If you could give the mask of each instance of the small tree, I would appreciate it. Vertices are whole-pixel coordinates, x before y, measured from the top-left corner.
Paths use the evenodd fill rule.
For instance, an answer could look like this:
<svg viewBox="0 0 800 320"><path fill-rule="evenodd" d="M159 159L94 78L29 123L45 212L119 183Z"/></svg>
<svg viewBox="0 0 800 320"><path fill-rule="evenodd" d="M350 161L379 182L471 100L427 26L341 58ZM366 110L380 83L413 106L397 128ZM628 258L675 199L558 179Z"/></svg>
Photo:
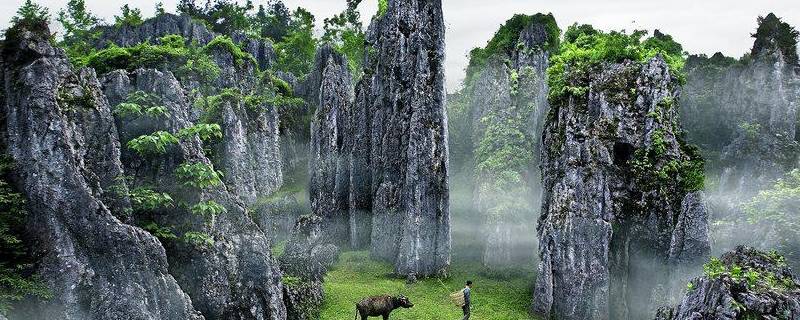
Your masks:
<svg viewBox="0 0 800 320"><path fill-rule="evenodd" d="M346 55L348 59L350 69L352 73L356 78L360 77L362 70L361 64L363 60L365 40L365 36L358 7L362 0L347 0L347 7L344 12L324 20L324 34L321 40L331 44L340 52Z"/></svg>
<svg viewBox="0 0 800 320"><path fill-rule="evenodd" d="M304 76L311 70L315 53L317 42L313 35L314 17L310 12L302 8L297 8L293 14L289 32L282 42L276 44L275 48L278 55L278 68L284 71L293 73L298 76Z"/></svg>
<svg viewBox="0 0 800 320"><path fill-rule="evenodd" d="M115 20L115 25L119 27L124 26L136 26L141 25L144 21L142 17L141 10L137 8L131 9L127 3L121 9L122 16L114 16Z"/></svg>
<svg viewBox="0 0 800 320"><path fill-rule="evenodd" d="M48 9L30 0L26 0L24 4L18 9L16 15L11 20L12 27L6 31L6 38L12 38L13 34L19 30L19 28L24 28L38 32L46 32L48 23L50 16Z"/></svg>
<svg viewBox="0 0 800 320"><path fill-rule="evenodd" d="M76 57L83 56L92 49L90 42L98 37L99 33L91 31L101 20L97 17L91 14L86 8L84 0L70 0L67 5L67 8L59 11L57 19L64 29L64 33L62 42L62 46L66 48L67 52L70 57Z"/></svg>

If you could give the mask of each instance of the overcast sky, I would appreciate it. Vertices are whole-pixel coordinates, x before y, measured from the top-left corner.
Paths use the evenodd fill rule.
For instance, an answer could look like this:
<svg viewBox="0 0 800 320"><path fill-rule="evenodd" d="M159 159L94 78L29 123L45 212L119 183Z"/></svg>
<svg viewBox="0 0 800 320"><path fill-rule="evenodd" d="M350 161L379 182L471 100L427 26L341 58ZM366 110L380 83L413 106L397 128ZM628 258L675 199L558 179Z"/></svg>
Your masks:
<svg viewBox="0 0 800 320"><path fill-rule="evenodd" d="M604 30L658 29L673 36L688 52L712 54L719 51L729 56L738 57L748 51L752 44L751 34L755 29L757 16L773 12L795 27L800 26L800 0L638 0L615 0L609 1L581 0L443 0L444 11L447 28L446 38L447 52L446 70L448 91L457 89L463 77L467 61L466 54L471 48L484 45L502 23L516 13L534 14L552 12L562 30L574 22L587 23ZM283 0L290 9L301 5L308 9L316 16L319 29L323 19L344 10L345 0ZM110 0L85 0L91 11L109 21L113 21L113 15L118 14L121 2ZM24 0L0 0L0 29L6 28L9 20ZM128 0L131 6L141 8L148 17L153 14L155 0ZM377 10L377 0L364 0L361 6L362 15L365 21ZM37 0L55 12L66 5L67 0ZM163 0L168 11L174 11L177 0ZM256 5L268 0L253 0Z"/></svg>

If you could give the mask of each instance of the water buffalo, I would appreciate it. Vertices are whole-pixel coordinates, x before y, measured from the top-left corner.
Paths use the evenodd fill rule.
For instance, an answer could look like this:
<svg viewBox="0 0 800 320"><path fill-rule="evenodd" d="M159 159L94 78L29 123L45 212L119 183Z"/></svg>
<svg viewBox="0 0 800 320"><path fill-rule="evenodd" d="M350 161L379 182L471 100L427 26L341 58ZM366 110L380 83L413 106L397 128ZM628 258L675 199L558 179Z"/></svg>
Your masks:
<svg viewBox="0 0 800 320"><path fill-rule="evenodd" d="M368 317L373 317L382 316L384 320L389 320L389 314L394 310L400 308L410 308L414 306L407 297L400 295L395 297L388 295L382 295L380 296L375 296L364 299L356 304L356 309L357 313L355 319L358 320L359 314L361 319L362 320L367 320Z"/></svg>

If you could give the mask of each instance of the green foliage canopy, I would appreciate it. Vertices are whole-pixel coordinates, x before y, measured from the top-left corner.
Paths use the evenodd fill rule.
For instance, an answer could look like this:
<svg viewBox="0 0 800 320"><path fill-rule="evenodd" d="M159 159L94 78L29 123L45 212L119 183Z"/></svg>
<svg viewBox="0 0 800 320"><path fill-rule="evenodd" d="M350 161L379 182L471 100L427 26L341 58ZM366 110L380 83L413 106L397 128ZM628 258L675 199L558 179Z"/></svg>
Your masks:
<svg viewBox="0 0 800 320"><path fill-rule="evenodd" d="M779 18L774 13L769 13L766 17L758 16L758 27L755 34L751 36L756 39L751 50L751 55L755 57L763 52L771 53L777 50L781 52L788 63L793 64L798 64L798 59L797 46L798 32L790 25Z"/></svg>

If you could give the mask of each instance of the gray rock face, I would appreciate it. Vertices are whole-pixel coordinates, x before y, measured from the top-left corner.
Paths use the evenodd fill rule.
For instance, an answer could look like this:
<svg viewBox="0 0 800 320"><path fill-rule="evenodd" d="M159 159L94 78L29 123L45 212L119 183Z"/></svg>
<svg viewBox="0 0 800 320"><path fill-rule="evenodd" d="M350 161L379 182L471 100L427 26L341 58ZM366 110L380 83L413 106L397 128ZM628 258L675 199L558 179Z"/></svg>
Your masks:
<svg viewBox="0 0 800 320"><path fill-rule="evenodd" d="M266 196L280 188L283 182L278 113L276 107L262 101L251 106L241 99L235 100L223 99L218 107L219 116L214 120L221 126L223 133L222 141L211 146L219 156L210 158L225 174L224 180L233 193L239 196L247 205L254 204L260 196ZM100 49L110 43L120 46L133 46L145 41L155 42L158 38L172 34L182 35L187 41L195 41L200 45L206 44L219 35L187 16L164 14L147 20L142 25L134 27L99 27L100 36L96 46ZM238 89L242 96L259 93L257 86L258 81L257 70L271 65L275 59L269 41L254 41L242 35L235 35L231 38L246 51L254 56L259 65L255 65L247 59L238 64L232 53L221 47L213 48L210 53L212 60L220 67L220 75L212 84L220 91L225 88ZM196 99L191 89L198 89L198 83L189 79L179 79L182 83L183 95L191 99ZM187 109L190 115L187 119L194 123L202 122L197 117L194 110ZM125 95L113 101L117 103L124 101ZM126 95L130 92L122 92Z"/></svg>
<svg viewBox="0 0 800 320"><path fill-rule="evenodd" d="M480 232L485 238L483 261L485 266L493 268L512 267L532 260L535 242L533 226L540 207L541 195L541 175L538 166L538 158L543 122L548 109L546 77L545 72L548 65L549 53L545 46L550 40L544 25L534 21L520 31L516 46L512 52L502 52L490 57L481 70L476 70L475 80L467 86L462 95L468 99L469 126L471 151L464 158L477 159L477 163L469 164L474 172L474 207L482 214L483 228ZM514 160L524 163L517 167L482 169L483 163L494 153L500 153L499 148L486 148L493 145L501 145L523 151L513 154ZM501 176L500 171L507 175L512 172L520 177L519 181L506 185L507 179ZM507 131L520 134L513 138L502 135Z"/></svg>
<svg viewBox="0 0 800 320"><path fill-rule="evenodd" d="M720 262L715 264L714 271L719 273L712 276L708 274L694 279L690 282L688 291L683 299L677 306L660 308L655 319L662 320L707 319L800 319L800 283L780 256L760 251L747 247L739 247L721 257ZM747 273L755 276L749 278L741 275ZM739 268L739 275L733 270Z"/></svg>
<svg viewBox="0 0 800 320"><path fill-rule="evenodd" d="M354 102L346 60L329 47L321 47L317 54L315 71L298 88L298 93L318 105L313 125L310 162L312 206L315 214L323 218L323 230L330 242L358 248L370 247L372 256L394 262L396 274L425 276L443 273L449 264L450 238L447 171L448 167L447 125L444 105L443 58L443 41L444 31L440 1L390 1L388 11L384 16L376 17L368 31L368 44L376 54L365 57L365 74L356 87Z"/></svg>
<svg viewBox="0 0 800 320"><path fill-rule="evenodd" d="M52 291L54 298L31 307L31 313L19 316L26 319L202 319L189 298L170 274L164 249L156 238L141 229L125 224L116 217L127 219L125 202L105 201L112 197L110 182L121 175L120 146L110 108L100 90L100 86L92 70L71 71L66 55L59 49L54 49L45 37L23 30L18 37L4 40L2 58L4 138L5 146L17 165L15 172L17 183L27 199L30 213L27 228L36 241L36 249L41 258L38 272Z"/></svg>
<svg viewBox="0 0 800 320"><path fill-rule="evenodd" d="M682 202L681 212L672 234L669 255L670 261L677 265L697 265L710 251L709 228L708 223L709 219L707 206L704 193L700 191L686 194Z"/></svg>
<svg viewBox="0 0 800 320"><path fill-rule="evenodd" d="M309 161L310 186L309 190L312 212L323 219L325 237L329 242L340 246L350 243L349 217L350 163L349 155L352 149L350 106L352 102L352 93L351 76L348 70L347 60L326 44L317 51L318 67L321 71L318 93L318 105L311 126L311 147Z"/></svg>
<svg viewBox="0 0 800 320"><path fill-rule="evenodd" d="M293 230L292 234L280 259L281 265L287 274L297 277L307 281L321 281L328 268L334 264L338 256L338 248L334 245L325 242L323 227L323 218L314 215L304 216L299 218Z"/></svg>
<svg viewBox="0 0 800 320"><path fill-rule="evenodd" d="M651 317L652 313L646 308L658 300L656 288L668 284L670 276L669 260L696 261L708 254L705 215L700 194L690 194L696 186L689 185L690 177L684 176L696 160L692 150L678 139L680 132L676 104L678 91L677 81L670 76L666 63L659 56L646 63L605 64L599 73L589 74L589 91L585 95L571 98L558 106L552 105L545 127L542 166L544 186L543 208L538 227L540 262L534 297L533 312L542 316L563 319L638 319ZM674 166L685 169L675 172Z"/></svg>
<svg viewBox="0 0 800 320"><path fill-rule="evenodd" d="M281 265L286 274L292 277L292 281L285 281L284 301L287 307L288 319L302 320L307 319L317 319L323 299L322 281L326 272L336 261L338 257L338 248L328 242L323 231L323 217L312 215L307 215L299 218L283 253L280 258Z"/></svg>
<svg viewBox="0 0 800 320"><path fill-rule="evenodd" d="M281 273L269 252L269 241L262 231L251 219L239 198L230 193L224 183L200 189L188 186L177 180L173 174L181 163L196 163L211 164L198 137L192 137L182 140L163 155L153 158L144 158L129 151L122 156L126 173L134 177L133 182L136 186L147 186L156 190L168 190L178 201L191 204L212 200L226 207L226 212L212 217L210 223L183 207L168 208L163 212L146 217L163 226L188 226L192 230L201 230L215 239L212 246L200 246L182 241L168 241L164 243L170 263L169 270L207 319L285 319L286 313L282 294ZM131 78L124 72L111 73L103 80L106 93L112 103L120 103L112 97L126 97L130 92L141 91L158 98L168 112L168 116L160 121L151 121L149 131L160 130L175 132L192 125L189 113L192 107L180 83L170 73L140 69ZM136 123L118 120L122 132L131 132L144 129Z"/></svg>
<svg viewBox="0 0 800 320"><path fill-rule="evenodd" d="M720 177L718 193L731 195L731 199L752 196L760 189L770 184L797 165L800 148L797 142L798 106L800 99L800 73L799 68L786 62L780 51L755 56L748 62L727 61L721 54L708 59L693 57L687 62L687 84L684 91L685 100L682 116L691 140L696 142L710 154L719 154L718 158L711 158Z"/></svg>
<svg viewBox="0 0 800 320"><path fill-rule="evenodd" d="M237 195L247 204L254 204L260 196L268 195L277 190L283 183L282 166L280 149L279 122L277 110L274 106L264 103L254 106L247 106L244 101L226 101L220 105L221 111L221 126L223 130L223 138L216 151L220 155L215 162L225 173L225 181L230 185L232 193Z"/></svg>
<svg viewBox="0 0 800 320"><path fill-rule="evenodd" d="M272 244L288 239L299 217L303 215L310 214L305 206L301 205L294 195L279 195L259 202L254 205L251 213L254 220L269 239Z"/></svg>
<svg viewBox="0 0 800 320"><path fill-rule="evenodd" d="M372 185L373 191L372 211L371 256L393 261L397 274L425 276L444 272L450 262L450 231L448 171L448 149L443 67L444 57L444 25L440 0L392 1L388 3L388 12L373 22L368 33L369 42L376 50L376 57L367 68L369 72L362 81L369 82L370 93L367 101L372 118L370 130Z"/></svg>
<svg viewBox="0 0 800 320"><path fill-rule="evenodd" d="M205 45L214 39L217 35L204 24L184 15L177 15L166 13L147 20L139 26L101 26L96 29L100 35L94 43L95 48L105 48L110 42L120 46L133 46L148 41L154 44L158 38L168 35L175 34L180 35L189 41L195 41L201 45ZM243 34L236 34L231 37L235 42L240 44L244 50L255 57L261 69L266 69L273 65L276 59L276 55L269 40L254 40Z"/></svg>

